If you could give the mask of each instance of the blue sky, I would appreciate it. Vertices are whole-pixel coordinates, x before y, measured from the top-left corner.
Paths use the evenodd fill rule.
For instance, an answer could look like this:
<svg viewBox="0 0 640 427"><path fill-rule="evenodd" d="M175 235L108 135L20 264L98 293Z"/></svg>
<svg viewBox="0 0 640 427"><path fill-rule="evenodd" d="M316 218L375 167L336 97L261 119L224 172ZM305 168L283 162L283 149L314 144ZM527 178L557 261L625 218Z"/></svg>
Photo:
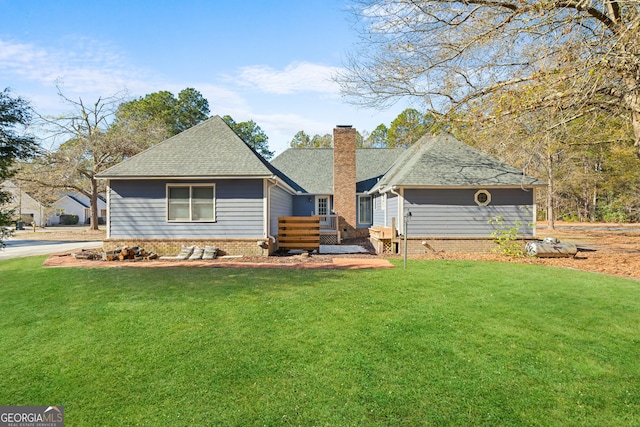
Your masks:
<svg viewBox="0 0 640 427"><path fill-rule="evenodd" d="M29 99L40 114L58 114L69 110L56 94L55 81L59 80L66 96L88 102L126 90L131 98L162 90L168 90L175 94L188 86L199 90L209 102L211 114L230 115L237 121L253 120L269 135L269 147L279 153L284 150L297 131L304 130L311 135L330 133L336 124L351 124L360 131L372 131L380 122L388 125L405 108L398 105L386 111L367 110L345 103L330 76L342 67L345 58L356 42L345 0L214 0L152 1L0 0L0 90L10 87L15 94Z"/></svg>

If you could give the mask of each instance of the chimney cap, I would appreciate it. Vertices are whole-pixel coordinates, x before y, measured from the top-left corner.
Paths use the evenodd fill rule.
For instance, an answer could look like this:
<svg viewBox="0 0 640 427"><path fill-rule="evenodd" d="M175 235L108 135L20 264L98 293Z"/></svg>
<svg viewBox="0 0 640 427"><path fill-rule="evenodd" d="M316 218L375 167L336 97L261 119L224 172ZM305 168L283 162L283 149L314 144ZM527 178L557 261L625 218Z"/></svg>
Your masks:
<svg viewBox="0 0 640 427"><path fill-rule="evenodd" d="M337 128L352 128L352 125L336 125Z"/></svg>

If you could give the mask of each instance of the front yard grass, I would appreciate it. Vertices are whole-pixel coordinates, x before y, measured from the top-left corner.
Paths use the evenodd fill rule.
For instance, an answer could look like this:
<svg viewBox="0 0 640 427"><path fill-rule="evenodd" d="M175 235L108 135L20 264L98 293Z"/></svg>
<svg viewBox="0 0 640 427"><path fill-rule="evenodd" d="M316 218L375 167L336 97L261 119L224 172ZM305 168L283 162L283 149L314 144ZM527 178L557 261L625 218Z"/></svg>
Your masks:
<svg viewBox="0 0 640 427"><path fill-rule="evenodd" d="M0 261L0 405L64 405L66 426L191 425L329 425L378 426L395 425L624 426L640 424L640 282L569 270L518 264L462 261L410 261L405 271L400 260L396 269L348 271L307 271L272 269L112 269L41 268L43 257Z"/></svg>

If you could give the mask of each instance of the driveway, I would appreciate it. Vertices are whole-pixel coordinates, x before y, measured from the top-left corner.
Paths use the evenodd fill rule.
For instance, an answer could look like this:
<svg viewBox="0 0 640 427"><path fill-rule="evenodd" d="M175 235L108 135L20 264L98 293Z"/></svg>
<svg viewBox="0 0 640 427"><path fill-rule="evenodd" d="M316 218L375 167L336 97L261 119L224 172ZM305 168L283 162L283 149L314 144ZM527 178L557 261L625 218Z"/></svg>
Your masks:
<svg viewBox="0 0 640 427"><path fill-rule="evenodd" d="M16 238L10 238L5 241L6 246L0 250L0 261L7 259L49 254L84 249L90 249L99 248L103 245L102 241L82 241L84 240L72 241L40 240L28 240Z"/></svg>

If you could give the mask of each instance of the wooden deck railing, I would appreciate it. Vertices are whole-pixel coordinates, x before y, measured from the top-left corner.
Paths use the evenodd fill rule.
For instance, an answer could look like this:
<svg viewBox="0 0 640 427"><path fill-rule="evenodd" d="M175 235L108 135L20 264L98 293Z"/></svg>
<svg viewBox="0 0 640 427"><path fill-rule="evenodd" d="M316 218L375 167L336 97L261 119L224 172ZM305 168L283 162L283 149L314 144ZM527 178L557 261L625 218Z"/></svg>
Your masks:
<svg viewBox="0 0 640 427"><path fill-rule="evenodd" d="M333 232L337 233L338 229L338 219L337 215L326 215L322 216L318 216L320 223L320 228L321 232Z"/></svg>
<svg viewBox="0 0 640 427"><path fill-rule="evenodd" d="M308 217L278 217L278 248L286 250L299 249L310 251L315 250L319 252L320 244L320 217L316 216Z"/></svg>

